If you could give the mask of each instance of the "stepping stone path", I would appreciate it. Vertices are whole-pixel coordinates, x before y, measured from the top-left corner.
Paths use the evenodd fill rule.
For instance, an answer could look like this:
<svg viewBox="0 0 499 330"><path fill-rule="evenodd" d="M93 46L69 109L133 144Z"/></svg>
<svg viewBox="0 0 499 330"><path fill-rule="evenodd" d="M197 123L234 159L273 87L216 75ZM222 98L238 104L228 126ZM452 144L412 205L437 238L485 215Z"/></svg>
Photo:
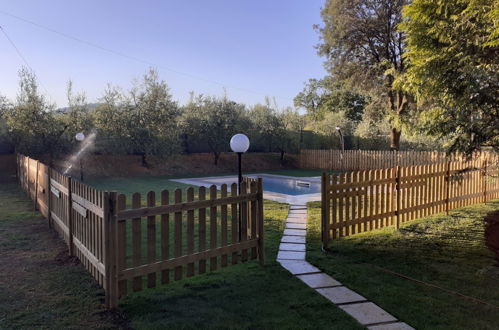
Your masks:
<svg viewBox="0 0 499 330"><path fill-rule="evenodd" d="M305 260L306 248L306 235L307 209L306 205L301 205L293 204L290 208L283 236L280 245L277 257L277 261L286 269L307 285L329 300L370 330L406 330L415 329L405 323L399 321L394 317L375 304L359 294L351 290L327 274L323 273L317 268L309 263Z"/></svg>

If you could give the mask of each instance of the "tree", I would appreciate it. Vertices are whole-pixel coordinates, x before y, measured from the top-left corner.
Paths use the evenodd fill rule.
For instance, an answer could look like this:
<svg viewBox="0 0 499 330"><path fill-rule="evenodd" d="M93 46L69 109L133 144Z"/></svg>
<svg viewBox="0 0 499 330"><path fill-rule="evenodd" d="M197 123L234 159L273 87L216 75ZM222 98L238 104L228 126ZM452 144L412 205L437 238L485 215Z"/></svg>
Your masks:
<svg viewBox="0 0 499 330"><path fill-rule="evenodd" d="M272 152L274 145L278 136L283 135L282 130L284 130L284 124L274 107L271 106L268 99L265 105L257 104L251 108L248 115L253 125L253 128L258 138L266 142L268 152Z"/></svg>
<svg viewBox="0 0 499 330"><path fill-rule="evenodd" d="M61 151L62 143L62 137L67 127L54 113L55 106L46 101L45 97L39 93L37 79L35 74L23 67L19 73L20 82L19 85L19 92L16 101L13 106L8 109L5 115L9 133L17 149L24 153L40 155L48 154L51 165L55 155Z"/></svg>
<svg viewBox="0 0 499 330"><path fill-rule="evenodd" d="M291 108L286 108L283 112L278 114L278 119L282 124L277 132L276 137L276 147L280 153L280 159L282 163L284 160L284 155L286 152L293 151L298 152L300 149L303 137L302 136L303 132L306 122L303 115L302 116L296 111Z"/></svg>
<svg viewBox="0 0 499 330"><path fill-rule="evenodd" d="M404 9L405 20L400 27L407 36L408 51L406 57L411 65L406 74L399 78L398 83L408 91L416 95L422 120L421 126L424 132L437 137L450 137L449 151L458 151L470 153L483 147L491 147L499 152L499 102L498 97L499 81L499 6L496 0L415 0Z"/></svg>
<svg viewBox="0 0 499 330"><path fill-rule="evenodd" d="M403 56L405 52L404 34L396 29L402 18L402 8L410 0L328 0L322 10L321 15L324 23L323 27L316 27L321 35L322 42L318 46L318 54L327 58L325 65L333 79L340 81L357 92L371 97L370 102L382 105L378 109L388 115L392 124L391 131L391 149L398 150L400 146L401 129L400 124L412 101L408 93L394 86L394 80L408 68Z"/></svg>
<svg viewBox="0 0 499 330"><path fill-rule="evenodd" d="M245 108L243 105L230 100L225 96L221 98L211 97L201 95L197 96L192 95L190 101L184 108L183 115L181 121L182 131L190 136L194 136L206 142L214 156L214 164L218 165L219 158L222 151L228 150L230 138L238 131L239 124L239 120L243 117Z"/></svg>
<svg viewBox="0 0 499 330"><path fill-rule="evenodd" d="M314 123L314 131L322 135L327 137L331 144L331 146L336 145L337 138L338 134L336 127L340 127L343 135L348 136L352 135L354 125L351 120L347 118L345 112L342 111L338 112L332 112L328 113L322 121Z"/></svg>
<svg viewBox="0 0 499 330"><path fill-rule="evenodd" d="M305 109L312 120L317 121L322 120L326 113L344 111L349 119L356 121L360 121L366 104L366 97L360 94L354 92L347 88L340 82L335 82L329 75L321 80L313 79L309 79L309 82L305 84L303 91L298 94L294 99L294 103L296 107L301 107Z"/></svg>
<svg viewBox="0 0 499 330"><path fill-rule="evenodd" d="M114 153L121 152L131 152L128 134L126 130L128 117L126 113L129 109L130 105L126 97L121 89L115 86L108 84L102 96L99 100L99 105L93 110L93 119L95 127L98 131L99 136L99 140L104 142L105 146L105 151Z"/></svg>
<svg viewBox="0 0 499 330"><path fill-rule="evenodd" d="M160 80L156 71L152 69L145 74L140 82L136 82L131 90L125 93L118 88L109 85L100 101L101 105L95 109L95 126L114 141L113 145L125 145L128 151L141 155L142 164L145 168L149 166L147 155L168 155L178 150L178 119L180 112L177 103L173 100L166 82Z"/></svg>
<svg viewBox="0 0 499 330"><path fill-rule="evenodd" d="M73 93L73 84L71 80L67 83L67 93L68 107L60 114L60 118L67 128L65 132L66 137L69 141L73 142L75 135L79 132L88 132L93 128L93 124L88 105L85 94L83 93Z"/></svg>
<svg viewBox="0 0 499 330"><path fill-rule="evenodd" d="M127 112L127 131L134 148L142 157L142 166L149 167L145 156L151 154L162 155L171 154L178 149L178 119L180 112L177 103L173 100L166 82L160 79L156 70L150 69L143 77L142 81L132 88L130 92L131 104L130 111Z"/></svg>

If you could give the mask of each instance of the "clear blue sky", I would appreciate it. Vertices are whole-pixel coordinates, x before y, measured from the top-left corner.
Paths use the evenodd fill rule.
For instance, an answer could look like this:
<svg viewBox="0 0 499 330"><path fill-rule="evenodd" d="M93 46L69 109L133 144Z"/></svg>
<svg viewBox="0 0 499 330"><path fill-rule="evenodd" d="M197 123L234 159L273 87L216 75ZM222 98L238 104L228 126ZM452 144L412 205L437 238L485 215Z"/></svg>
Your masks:
<svg viewBox="0 0 499 330"><path fill-rule="evenodd" d="M229 97L239 102L253 104L264 101L265 96L275 97L280 107L292 105L292 99L303 87L303 83L310 78L321 78L325 72L314 48L320 38L311 25L320 23L320 9L323 5L323 0L155 0L120 1L88 0L83 1L53 0L36 1L18 0L0 0L0 24L25 57L52 99L60 106L66 106L66 83L71 78L76 91L85 91L90 102L97 101L108 82L128 89L133 78L142 75L150 65L116 55L58 35L2 13L6 12L74 37L156 64L161 76L168 84L175 99L183 104L191 92L222 96L224 85ZM1 32L0 35L0 94L14 99L18 86L18 71L24 63ZM218 81L221 85L201 80ZM202 79L187 76L193 75Z"/></svg>

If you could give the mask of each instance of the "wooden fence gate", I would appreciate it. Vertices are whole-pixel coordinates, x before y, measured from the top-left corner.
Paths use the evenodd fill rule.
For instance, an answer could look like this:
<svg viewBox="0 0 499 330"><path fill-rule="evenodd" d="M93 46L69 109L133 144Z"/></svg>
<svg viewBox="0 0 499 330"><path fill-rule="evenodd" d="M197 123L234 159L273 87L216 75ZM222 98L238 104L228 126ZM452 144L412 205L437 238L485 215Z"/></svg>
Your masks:
<svg viewBox="0 0 499 330"><path fill-rule="evenodd" d="M222 185L219 192L214 185L208 188L200 187L195 195L194 187L183 191L178 189L171 193L164 189L157 198L152 190L146 196L145 206L140 194L136 192L128 202L125 195L97 190L60 173L38 161L22 155L17 155L17 173L20 184L34 202L35 206L48 220L48 224L58 232L68 246L69 254L76 256L104 289L106 294L106 307L111 308L117 307L119 299L131 291L136 291L203 273L254 259L264 262L263 212L263 194L262 181L245 178L239 193L236 183L229 187Z"/></svg>
<svg viewBox="0 0 499 330"><path fill-rule="evenodd" d="M398 227L404 222L461 207L485 202L492 199L499 198L499 170L496 163L488 165L486 160L477 159L467 162L449 162L426 165L351 172L338 175L322 174L322 183L321 228L323 247L327 248L329 241L335 239L388 226L394 226Z"/></svg>

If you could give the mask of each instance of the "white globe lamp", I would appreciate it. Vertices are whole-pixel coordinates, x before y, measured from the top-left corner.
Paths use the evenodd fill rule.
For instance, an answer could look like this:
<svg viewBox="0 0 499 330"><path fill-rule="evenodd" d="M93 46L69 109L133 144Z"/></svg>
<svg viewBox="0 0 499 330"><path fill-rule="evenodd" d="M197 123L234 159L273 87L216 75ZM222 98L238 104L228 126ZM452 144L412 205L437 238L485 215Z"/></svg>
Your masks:
<svg viewBox="0 0 499 330"><path fill-rule="evenodd" d="M239 133L240 134L236 134L231 138L230 142L230 146L233 152L237 153L238 157L238 183L239 193L241 193L242 171L242 154L248 150L250 143L248 138L246 135Z"/></svg>
<svg viewBox="0 0 499 330"><path fill-rule="evenodd" d="M249 149L250 143L250 142L247 136L243 134L236 134L231 138L230 142L230 146L233 152L239 153L243 153L247 151Z"/></svg>
<svg viewBox="0 0 499 330"><path fill-rule="evenodd" d="M82 141L85 139L85 134L81 132L80 132L76 134L75 137L76 140L81 142Z"/></svg>

